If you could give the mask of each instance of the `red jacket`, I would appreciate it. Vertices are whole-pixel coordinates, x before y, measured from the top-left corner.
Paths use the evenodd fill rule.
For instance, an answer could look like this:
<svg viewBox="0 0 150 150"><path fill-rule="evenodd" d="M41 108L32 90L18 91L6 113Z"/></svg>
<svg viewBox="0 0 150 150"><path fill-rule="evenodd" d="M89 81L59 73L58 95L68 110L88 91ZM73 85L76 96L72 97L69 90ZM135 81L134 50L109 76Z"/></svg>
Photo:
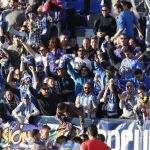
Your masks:
<svg viewBox="0 0 150 150"><path fill-rule="evenodd" d="M90 140L89 140L81 144L81 146L80 150L111 150L110 147L109 148L106 144L95 138Z"/></svg>

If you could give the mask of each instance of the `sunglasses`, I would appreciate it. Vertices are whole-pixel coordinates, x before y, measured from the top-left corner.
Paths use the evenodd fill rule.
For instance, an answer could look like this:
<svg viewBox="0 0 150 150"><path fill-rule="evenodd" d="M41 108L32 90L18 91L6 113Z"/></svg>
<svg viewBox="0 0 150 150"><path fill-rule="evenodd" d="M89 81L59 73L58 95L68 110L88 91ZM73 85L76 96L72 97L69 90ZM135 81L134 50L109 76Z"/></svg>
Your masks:
<svg viewBox="0 0 150 150"><path fill-rule="evenodd" d="M141 91L136 94L144 94L146 92L143 91Z"/></svg>
<svg viewBox="0 0 150 150"><path fill-rule="evenodd" d="M126 86L127 88L132 87L134 86Z"/></svg>
<svg viewBox="0 0 150 150"><path fill-rule="evenodd" d="M81 71L89 71L86 69L81 69Z"/></svg>
<svg viewBox="0 0 150 150"><path fill-rule="evenodd" d="M43 90L48 90L50 88L43 88Z"/></svg>
<svg viewBox="0 0 150 150"><path fill-rule="evenodd" d="M128 38L121 37L120 39L126 40Z"/></svg>
<svg viewBox="0 0 150 150"><path fill-rule="evenodd" d="M43 52L47 49L40 49L39 52Z"/></svg>
<svg viewBox="0 0 150 150"><path fill-rule="evenodd" d="M109 10L105 9L104 9L101 11L105 11L105 12Z"/></svg>
<svg viewBox="0 0 150 150"><path fill-rule="evenodd" d="M84 87L84 89L90 89L90 87Z"/></svg>

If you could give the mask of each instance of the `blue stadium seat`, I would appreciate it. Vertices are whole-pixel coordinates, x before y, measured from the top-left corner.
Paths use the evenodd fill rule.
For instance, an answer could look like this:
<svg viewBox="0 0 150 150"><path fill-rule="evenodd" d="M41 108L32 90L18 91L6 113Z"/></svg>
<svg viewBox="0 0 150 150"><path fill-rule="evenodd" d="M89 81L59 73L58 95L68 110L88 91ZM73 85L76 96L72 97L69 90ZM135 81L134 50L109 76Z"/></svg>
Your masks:
<svg viewBox="0 0 150 150"><path fill-rule="evenodd" d="M90 13L94 13L92 14L96 13L100 13L101 9L101 1L103 0L91 0L90 9Z"/></svg>
<svg viewBox="0 0 150 150"><path fill-rule="evenodd" d="M76 10L80 10L81 9L80 6L80 2L81 4L83 0L57 0L57 2L59 2L63 3L65 9L70 8L75 8Z"/></svg>
<svg viewBox="0 0 150 150"><path fill-rule="evenodd" d="M76 5L76 1L78 0L63 0L65 1L64 4L65 9L70 8L76 8L74 6Z"/></svg>
<svg viewBox="0 0 150 150"><path fill-rule="evenodd" d="M84 10L84 0L76 0L75 7L76 11L79 12L83 10Z"/></svg>
<svg viewBox="0 0 150 150"><path fill-rule="evenodd" d="M74 27L76 28L76 30L86 29L88 24L87 16L85 15L81 15L81 16L84 20L84 24L79 26Z"/></svg>
<svg viewBox="0 0 150 150"><path fill-rule="evenodd" d="M59 2L63 3L65 8L75 8L76 11L79 12L84 9L84 0L56 0Z"/></svg>

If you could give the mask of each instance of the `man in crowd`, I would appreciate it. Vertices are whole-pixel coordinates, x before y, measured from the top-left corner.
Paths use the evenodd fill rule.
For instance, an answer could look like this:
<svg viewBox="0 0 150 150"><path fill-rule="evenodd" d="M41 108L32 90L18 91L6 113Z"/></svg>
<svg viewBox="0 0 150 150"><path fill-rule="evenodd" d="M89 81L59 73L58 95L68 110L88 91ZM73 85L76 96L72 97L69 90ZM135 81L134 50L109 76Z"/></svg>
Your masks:
<svg viewBox="0 0 150 150"><path fill-rule="evenodd" d="M134 37L134 27L135 25L137 29L139 34L140 39L143 39L143 35L140 29L140 27L136 18L134 14L134 13L129 10L124 10L122 5L118 3L114 5L114 11L118 16L118 21L117 19L118 24L118 28L119 28L117 32L111 39L112 41L118 37L121 33L125 33L128 37Z"/></svg>
<svg viewBox="0 0 150 150"><path fill-rule="evenodd" d="M85 142L81 144L81 146L80 150L96 150L100 149L105 150L110 150L110 148L104 143L96 138L98 134L97 127L94 125L92 125L88 127L87 131L89 138L90 139Z"/></svg>
<svg viewBox="0 0 150 150"><path fill-rule="evenodd" d="M83 130L84 124L84 117L81 111L78 110L78 108L76 108L74 103L68 102L61 102L63 103L59 103L57 106L56 113L56 117L59 121L59 122L63 123L66 122L70 122L70 118L71 119L74 117L79 117L81 127Z"/></svg>
<svg viewBox="0 0 150 150"><path fill-rule="evenodd" d="M107 5L103 5L101 8L102 13L96 21L95 24L94 29L94 33L98 36L100 37L100 34L99 29L102 28L100 27L105 28L106 34L107 35L110 37L111 37L116 33L116 29L117 27L115 18L109 14L109 9Z"/></svg>
<svg viewBox="0 0 150 150"><path fill-rule="evenodd" d="M56 107L59 101L58 97L52 93L49 92L49 88L47 84L44 83L41 88L40 91L40 93L39 93L31 87L29 87L29 89L32 95L33 96L35 97L39 105L41 114L44 115L51 116L55 115L56 109Z"/></svg>
<svg viewBox="0 0 150 150"><path fill-rule="evenodd" d="M91 91L91 87L90 83L84 83L83 88L83 92L79 94L78 95L76 99L76 102L75 103L77 108L79 108L82 112L83 113L85 118L95 118L96 116L95 111L96 113L97 107L97 100L95 96Z"/></svg>

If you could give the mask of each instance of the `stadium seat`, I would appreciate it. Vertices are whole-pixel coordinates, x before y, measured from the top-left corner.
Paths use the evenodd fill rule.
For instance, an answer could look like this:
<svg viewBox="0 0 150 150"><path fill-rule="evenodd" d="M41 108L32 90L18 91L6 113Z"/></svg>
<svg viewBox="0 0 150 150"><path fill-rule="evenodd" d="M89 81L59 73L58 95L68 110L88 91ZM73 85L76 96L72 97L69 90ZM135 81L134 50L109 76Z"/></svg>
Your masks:
<svg viewBox="0 0 150 150"><path fill-rule="evenodd" d="M64 6L64 8L75 8L76 11L79 12L83 10L84 8L84 0L57 0L57 2L59 2L63 4Z"/></svg>
<svg viewBox="0 0 150 150"><path fill-rule="evenodd" d="M91 0L90 9L90 13L95 14L96 13L100 13L101 9L101 1L103 0Z"/></svg>
<svg viewBox="0 0 150 150"><path fill-rule="evenodd" d="M77 6L80 5L78 0L57 0L57 2L61 2L64 6L65 9L71 8L75 8L75 10ZM77 3L78 3L78 4L77 5Z"/></svg>
<svg viewBox="0 0 150 150"><path fill-rule="evenodd" d="M76 11L79 12L83 10L84 10L84 0L76 0L75 7Z"/></svg>

